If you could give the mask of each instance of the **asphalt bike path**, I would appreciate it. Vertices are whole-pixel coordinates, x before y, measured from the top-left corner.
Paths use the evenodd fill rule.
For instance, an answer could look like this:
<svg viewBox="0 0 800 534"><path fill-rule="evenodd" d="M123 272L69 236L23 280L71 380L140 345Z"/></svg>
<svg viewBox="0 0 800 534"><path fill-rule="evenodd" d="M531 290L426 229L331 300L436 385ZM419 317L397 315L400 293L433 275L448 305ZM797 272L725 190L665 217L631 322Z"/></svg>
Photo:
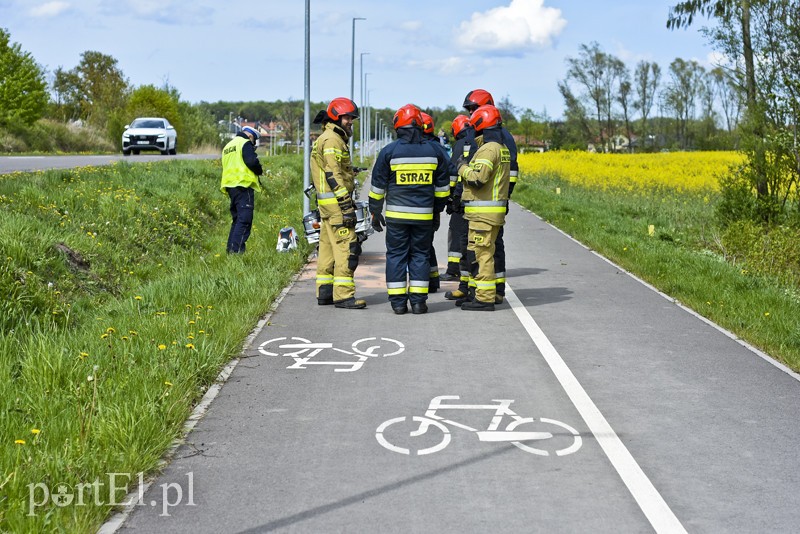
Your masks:
<svg viewBox="0 0 800 534"><path fill-rule="evenodd" d="M800 478L796 467L800 437L800 380L514 204L506 224L508 299L494 313L461 311L443 297L451 282L429 297L429 314L394 316L384 290L384 234L369 237L356 276L357 296L368 301L367 310L343 310L317 306L314 293L315 262L310 263L254 338L212 404L162 473L137 500L120 531L153 532L695 532L792 532L800 525ZM446 258L446 219L435 240L442 272Z"/></svg>

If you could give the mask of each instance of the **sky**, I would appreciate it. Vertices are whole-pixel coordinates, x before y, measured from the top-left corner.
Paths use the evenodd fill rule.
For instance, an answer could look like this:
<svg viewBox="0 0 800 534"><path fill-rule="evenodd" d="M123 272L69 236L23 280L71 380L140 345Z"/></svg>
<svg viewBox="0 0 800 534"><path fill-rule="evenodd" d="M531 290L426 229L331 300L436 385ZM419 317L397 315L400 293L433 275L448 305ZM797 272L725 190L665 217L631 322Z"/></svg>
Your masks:
<svg viewBox="0 0 800 534"><path fill-rule="evenodd" d="M478 87L490 91L497 102L506 96L513 105L558 119L563 113L563 101L556 84L566 77L566 58L578 58L580 45L597 42L602 50L623 60L631 71L640 60L656 61L666 75L669 64L678 57L712 67L715 55L699 30L707 22L701 19L689 30L666 30L666 18L675 0L464 0L456 1L310 0L310 100L325 101L351 94L351 55L354 51L354 99L361 105L361 81L366 79L370 105L395 109L409 102L424 108L453 106L459 109L467 92ZM0 0L0 26L49 73L59 67L69 70L78 65L82 53L89 50L111 55L131 85L173 85L187 102L302 100L304 91L305 0L223 1L191 0ZM354 17L367 19L355 21L355 47L352 40Z"/></svg>

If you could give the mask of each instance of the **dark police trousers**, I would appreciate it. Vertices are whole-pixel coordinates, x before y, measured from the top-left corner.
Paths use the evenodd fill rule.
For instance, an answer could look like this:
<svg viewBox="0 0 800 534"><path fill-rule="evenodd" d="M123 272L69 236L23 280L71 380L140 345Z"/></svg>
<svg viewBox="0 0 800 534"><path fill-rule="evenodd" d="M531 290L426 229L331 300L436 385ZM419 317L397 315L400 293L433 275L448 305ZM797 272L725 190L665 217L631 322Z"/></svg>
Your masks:
<svg viewBox="0 0 800 534"><path fill-rule="evenodd" d="M408 224L388 222L386 229L386 279L390 302L393 308L404 307L408 299L412 304L425 302L428 296L430 271L429 254L432 241L433 228L431 224Z"/></svg>
<svg viewBox="0 0 800 534"><path fill-rule="evenodd" d="M232 218L232 222L227 243L226 249L228 253L241 253L245 252L245 244L250 235L253 221L254 203L254 188L240 187L226 188L230 198L230 210Z"/></svg>

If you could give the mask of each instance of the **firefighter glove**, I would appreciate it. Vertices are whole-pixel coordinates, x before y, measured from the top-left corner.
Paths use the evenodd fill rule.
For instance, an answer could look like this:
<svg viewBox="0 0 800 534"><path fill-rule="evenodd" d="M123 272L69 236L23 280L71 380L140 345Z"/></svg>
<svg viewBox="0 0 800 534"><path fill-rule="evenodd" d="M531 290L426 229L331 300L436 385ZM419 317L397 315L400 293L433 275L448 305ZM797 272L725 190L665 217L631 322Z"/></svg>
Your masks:
<svg viewBox="0 0 800 534"><path fill-rule="evenodd" d="M440 225L440 221L441 217L440 216L440 212L435 212L433 215L433 230L436 231L439 229Z"/></svg>
<svg viewBox="0 0 800 534"><path fill-rule="evenodd" d="M350 211L352 212L343 213L342 217L343 219L342 226L349 228L355 228L357 221L357 217L355 211Z"/></svg>
<svg viewBox="0 0 800 534"><path fill-rule="evenodd" d="M372 212L372 226L374 230L378 232L382 232L384 227L386 223L384 216L379 212Z"/></svg>
<svg viewBox="0 0 800 534"><path fill-rule="evenodd" d="M454 203L453 198L448 198L446 205L445 210L448 215L452 214L454 211Z"/></svg>

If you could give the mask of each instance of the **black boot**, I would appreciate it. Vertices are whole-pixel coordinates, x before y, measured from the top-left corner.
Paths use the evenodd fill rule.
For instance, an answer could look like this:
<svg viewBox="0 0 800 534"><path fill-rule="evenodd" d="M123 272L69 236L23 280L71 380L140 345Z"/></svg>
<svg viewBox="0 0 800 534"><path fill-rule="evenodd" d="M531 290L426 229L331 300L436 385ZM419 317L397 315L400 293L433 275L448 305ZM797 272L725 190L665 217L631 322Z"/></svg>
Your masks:
<svg viewBox="0 0 800 534"><path fill-rule="evenodd" d="M361 309L366 308L367 305L365 301L360 299L350 298L334 303L336 308L347 309Z"/></svg>
<svg viewBox="0 0 800 534"><path fill-rule="evenodd" d="M475 311L495 311L495 304L482 302L475 299L476 300L465 301L461 307L462 310Z"/></svg>
<svg viewBox="0 0 800 534"><path fill-rule="evenodd" d="M392 305L392 309L395 314L400 315L406 314L408 312L408 308L407 305L403 304L402 306L396 306Z"/></svg>
<svg viewBox="0 0 800 534"><path fill-rule="evenodd" d="M428 309L427 304L424 302L419 302L411 305L411 309L413 314L422 314L427 313Z"/></svg>
<svg viewBox="0 0 800 534"><path fill-rule="evenodd" d="M334 305L333 296L333 286L328 284L319 286L317 297L318 301L318 305Z"/></svg>

